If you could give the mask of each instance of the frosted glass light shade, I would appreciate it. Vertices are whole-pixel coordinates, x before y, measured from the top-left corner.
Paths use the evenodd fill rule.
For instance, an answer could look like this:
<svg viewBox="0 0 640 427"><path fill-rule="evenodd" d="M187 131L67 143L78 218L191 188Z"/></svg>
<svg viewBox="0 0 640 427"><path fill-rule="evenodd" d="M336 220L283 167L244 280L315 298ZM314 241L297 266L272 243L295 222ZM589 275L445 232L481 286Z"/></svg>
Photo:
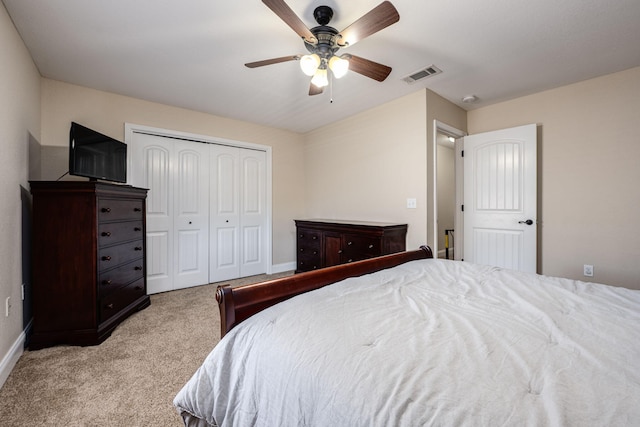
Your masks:
<svg viewBox="0 0 640 427"><path fill-rule="evenodd" d="M337 56L332 56L329 61L329 66L333 73L336 78L340 78L344 76L347 72L349 68L349 61L341 58Z"/></svg>
<svg viewBox="0 0 640 427"><path fill-rule="evenodd" d="M327 68L322 68L324 69L317 69L317 70L313 77L311 81L311 83L320 88L328 85Z"/></svg>
<svg viewBox="0 0 640 427"><path fill-rule="evenodd" d="M305 55L300 58L300 66L305 75L313 76L316 72L320 63L320 57L316 54L309 55Z"/></svg>

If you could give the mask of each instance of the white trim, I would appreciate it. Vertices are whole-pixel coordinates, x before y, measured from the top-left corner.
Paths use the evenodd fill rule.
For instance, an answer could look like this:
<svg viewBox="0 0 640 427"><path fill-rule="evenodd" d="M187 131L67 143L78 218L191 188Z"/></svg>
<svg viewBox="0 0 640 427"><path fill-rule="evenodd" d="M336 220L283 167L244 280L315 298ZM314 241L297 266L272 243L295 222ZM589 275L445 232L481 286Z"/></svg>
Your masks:
<svg viewBox="0 0 640 427"><path fill-rule="evenodd" d="M11 347L0 363L0 388L3 386L24 351L24 347L26 336L25 332L23 331Z"/></svg>
<svg viewBox="0 0 640 427"><path fill-rule="evenodd" d="M296 266L296 262L290 262L288 263L283 263L276 265L271 265L271 273L268 274L276 274L284 272L291 271L295 270Z"/></svg>
<svg viewBox="0 0 640 427"><path fill-rule="evenodd" d="M174 138L179 138L196 142L215 144L262 151L266 152L266 172L267 180L266 197L267 235L268 242L265 246L265 252L267 274L272 274L273 270L272 261L273 228L272 219L272 147L270 146L204 135L171 130L129 123L125 123L125 144L131 141L134 133L139 133ZM127 162L127 168L131 169L131 156L128 155ZM128 174L127 184L131 184L130 179L130 174Z"/></svg>
<svg viewBox="0 0 640 427"><path fill-rule="evenodd" d="M432 139L433 139L432 156L433 160L432 165L433 196L432 203L433 227L432 234L433 232L433 247L431 248L434 254L438 254L438 219L437 192L437 133L443 133L456 139L456 146L458 143L458 139L467 136L465 132L438 120L434 118L433 125L433 132ZM456 182L458 179L458 171L456 171ZM458 215L456 215L456 220L458 219Z"/></svg>

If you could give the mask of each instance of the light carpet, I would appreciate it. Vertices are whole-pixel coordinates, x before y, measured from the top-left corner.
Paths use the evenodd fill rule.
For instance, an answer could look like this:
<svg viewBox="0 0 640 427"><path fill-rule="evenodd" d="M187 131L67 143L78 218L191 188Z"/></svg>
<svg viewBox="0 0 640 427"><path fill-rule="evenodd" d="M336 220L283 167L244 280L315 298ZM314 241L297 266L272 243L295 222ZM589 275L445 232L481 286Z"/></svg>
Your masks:
<svg viewBox="0 0 640 427"><path fill-rule="evenodd" d="M172 405L172 399L193 374L220 338L220 319L215 297L216 283L198 287L152 295L150 306L126 319L102 345L88 347L60 346L34 351L25 351L0 391L0 425L12 426L182 426L182 421ZM274 276L260 275L228 282L234 286L284 276L290 272Z"/></svg>

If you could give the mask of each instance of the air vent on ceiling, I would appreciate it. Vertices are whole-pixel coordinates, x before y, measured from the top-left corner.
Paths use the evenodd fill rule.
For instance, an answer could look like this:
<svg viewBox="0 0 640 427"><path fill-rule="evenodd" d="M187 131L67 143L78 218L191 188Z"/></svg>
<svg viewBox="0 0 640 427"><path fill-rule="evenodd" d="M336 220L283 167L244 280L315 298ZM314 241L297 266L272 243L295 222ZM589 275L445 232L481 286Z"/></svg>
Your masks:
<svg viewBox="0 0 640 427"><path fill-rule="evenodd" d="M434 65L429 66L424 68L402 79L408 83L413 83L418 80L436 75L442 73L442 71Z"/></svg>

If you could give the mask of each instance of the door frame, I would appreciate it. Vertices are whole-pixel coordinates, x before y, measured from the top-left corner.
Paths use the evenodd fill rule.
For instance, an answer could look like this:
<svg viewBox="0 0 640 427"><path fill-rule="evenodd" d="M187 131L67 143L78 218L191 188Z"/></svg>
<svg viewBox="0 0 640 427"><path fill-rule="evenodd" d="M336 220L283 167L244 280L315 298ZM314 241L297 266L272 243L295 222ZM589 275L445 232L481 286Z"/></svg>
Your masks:
<svg viewBox="0 0 640 427"><path fill-rule="evenodd" d="M125 123L125 142L128 146L133 139L133 134L138 133L163 137L179 139L208 144L215 144L262 151L266 152L266 206L267 226L265 250L267 274L273 274L272 249L272 147L265 145L228 139L205 135L172 130L129 123ZM133 167L131 156L128 149L127 162L127 168L129 171ZM131 184L130 174L128 174L127 180L127 184Z"/></svg>
<svg viewBox="0 0 640 427"><path fill-rule="evenodd" d="M458 260L463 258L462 248L458 248L463 242L463 217L460 206L463 204L463 169L461 161L462 141L459 139L467 135L467 133L434 118L433 122L432 149L431 157L433 158L432 165L432 174L433 186L432 201L433 228L432 233L433 237L432 248L433 253L437 256L438 250L438 229L437 178L437 134L441 133L455 138L455 156L456 169L455 173L456 189L455 201L456 199L455 230L455 245L454 258Z"/></svg>

